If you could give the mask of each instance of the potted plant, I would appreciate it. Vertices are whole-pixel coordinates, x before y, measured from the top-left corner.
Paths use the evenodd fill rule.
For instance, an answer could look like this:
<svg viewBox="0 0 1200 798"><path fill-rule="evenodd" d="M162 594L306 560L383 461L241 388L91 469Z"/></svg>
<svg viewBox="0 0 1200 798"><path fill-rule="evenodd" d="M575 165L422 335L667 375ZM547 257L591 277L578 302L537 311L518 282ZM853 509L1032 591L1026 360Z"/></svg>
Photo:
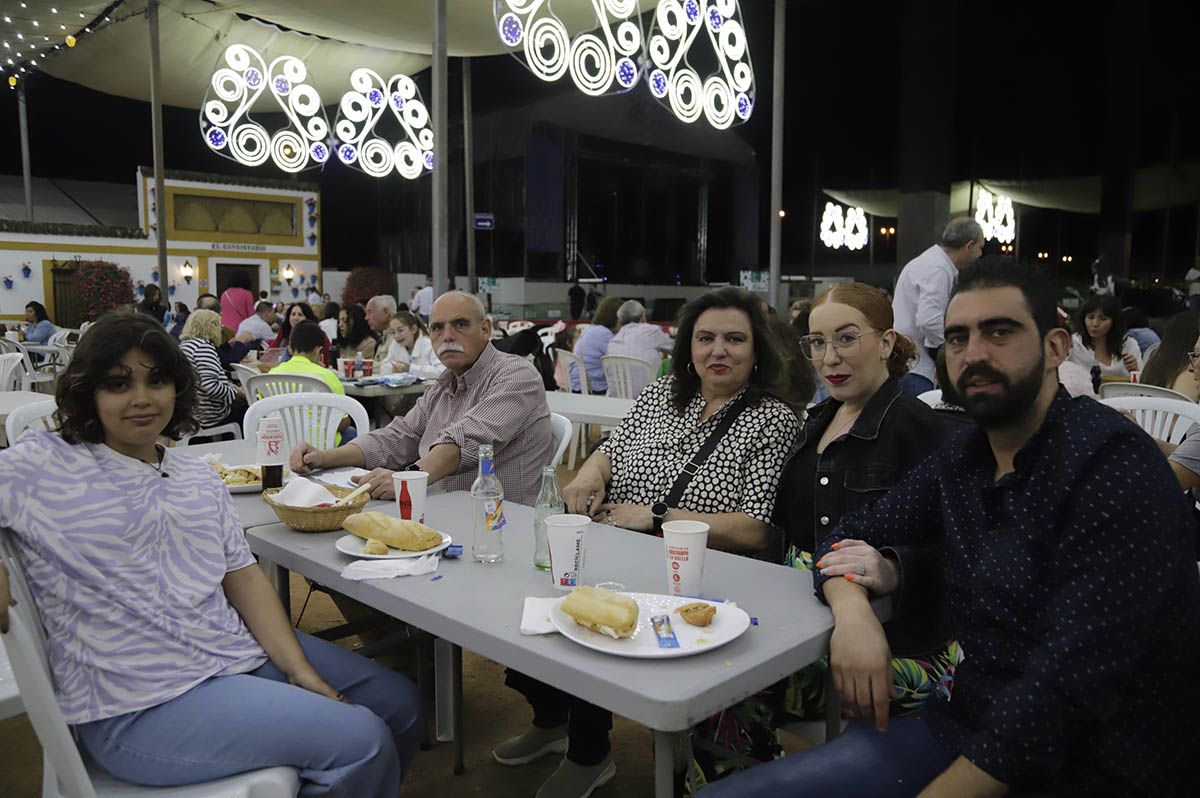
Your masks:
<svg viewBox="0 0 1200 798"><path fill-rule="evenodd" d="M76 290L82 299L81 321L95 321L105 313L135 303L134 286L128 269L111 262L97 260L97 261L79 261L76 280Z"/></svg>
<svg viewBox="0 0 1200 798"><path fill-rule="evenodd" d="M23 262L21 270L24 278L28 279L32 273L32 268L30 263L27 261Z"/></svg>
<svg viewBox="0 0 1200 798"><path fill-rule="evenodd" d="M14 283L13 277L11 275L7 275L2 278L5 290L12 290Z"/></svg>

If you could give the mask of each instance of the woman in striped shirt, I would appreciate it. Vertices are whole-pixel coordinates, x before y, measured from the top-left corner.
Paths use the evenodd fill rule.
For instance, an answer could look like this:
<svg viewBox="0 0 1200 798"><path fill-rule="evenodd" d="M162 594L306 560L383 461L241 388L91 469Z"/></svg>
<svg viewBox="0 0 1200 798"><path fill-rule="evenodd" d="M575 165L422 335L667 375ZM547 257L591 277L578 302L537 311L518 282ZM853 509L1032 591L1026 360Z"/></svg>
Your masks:
<svg viewBox="0 0 1200 798"><path fill-rule="evenodd" d="M209 310L196 310L190 315L181 335L181 350L196 372L197 382L197 401L195 417L201 428L209 428L228 423L241 423L248 408L243 389L235 385L223 368L217 350L222 341L222 328L219 314Z"/></svg>
<svg viewBox="0 0 1200 798"><path fill-rule="evenodd" d="M194 432L195 374L176 342L154 318L123 314L104 317L84 335L57 388L59 432L30 431L0 454L0 526L9 530L46 634L57 701L80 746L103 768L124 781L155 786L188 785L270 766L296 767L304 796L395 796L420 738L420 698L415 686L403 677L349 651L293 630L270 583L254 561L226 488L210 468L183 449L162 447L157 441ZM0 631L6 629L10 599L7 574L0 563Z"/></svg>

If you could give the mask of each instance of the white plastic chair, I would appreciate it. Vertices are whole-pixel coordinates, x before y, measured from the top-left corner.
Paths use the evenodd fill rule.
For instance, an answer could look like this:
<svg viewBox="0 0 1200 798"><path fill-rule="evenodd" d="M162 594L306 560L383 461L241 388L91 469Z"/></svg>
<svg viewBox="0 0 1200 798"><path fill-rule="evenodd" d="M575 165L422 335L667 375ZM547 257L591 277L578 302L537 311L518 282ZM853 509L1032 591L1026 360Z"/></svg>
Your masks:
<svg viewBox="0 0 1200 798"><path fill-rule="evenodd" d="M572 366L576 367L574 373L578 378L581 395L591 395L586 368L581 358L570 351L561 349L555 349L556 363L562 362L564 372L567 376L567 384L572 386ZM586 449L587 425L583 424L573 425L574 433L569 450L569 461L568 465L571 470L575 469L577 453L582 454Z"/></svg>
<svg viewBox="0 0 1200 798"><path fill-rule="evenodd" d="M263 398L300 393L331 393L330 386L316 376L272 373L274 374L257 374L244 380L245 391L248 402L252 405Z"/></svg>
<svg viewBox="0 0 1200 798"><path fill-rule="evenodd" d="M1157 440L1177 444L1181 441L1193 424L1200 423L1200 406L1194 402L1152 397L1123 396L1102 399L1101 403L1115 409L1129 411L1143 430Z"/></svg>
<svg viewBox="0 0 1200 798"><path fill-rule="evenodd" d="M52 430L57 428L53 421L53 415L57 408L56 400L48 399L18 408L9 414L5 423L5 434L10 446L28 429L36 424L40 424L45 430Z"/></svg>
<svg viewBox="0 0 1200 798"><path fill-rule="evenodd" d="M21 352L9 352L0 355L0 390L29 390L28 374L23 366L24 356Z"/></svg>
<svg viewBox="0 0 1200 798"><path fill-rule="evenodd" d="M27 715L43 749L43 798L295 798L300 786L297 772L292 768L278 767L249 772L210 782L180 787L158 788L137 786L116 779L89 761L86 765L54 696L52 677L46 654L47 646L39 614L33 600L14 546L7 530L0 530L0 558L7 568L11 587L18 604L9 608L10 630L1 638L10 661Z"/></svg>
<svg viewBox="0 0 1200 798"><path fill-rule="evenodd" d="M1192 399L1185 394L1171 389L1158 386L1137 383L1117 382L1110 382L1099 385L1099 399L1121 397L1153 397L1194 403Z"/></svg>
<svg viewBox="0 0 1200 798"><path fill-rule="evenodd" d="M607 384L607 395L614 398L635 399L655 378L655 368L645 361L634 357L605 355L601 360Z"/></svg>
<svg viewBox="0 0 1200 798"><path fill-rule="evenodd" d="M917 398L931 407L937 407L942 401L942 391L939 389L934 389L920 394Z"/></svg>
<svg viewBox="0 0 1200 798"><path fill-rule="evenodd" d="M535 326L534 322L521 320L522 321L513 321L509 322L506 328L507 335L511 336L527 329L531 329Z"/></svg>
<svg viewBox="0 0 1200 798"><path fill-rule="evenodd" d="M573 426L570 420L560 414L550 413L552 429L552 439L554 453L549 465L556 466L560 464L572 439Z"/></svg>
<svg viewBox="0 0 1200 798"><path fill-rule="evenodd" d="M178 447L189 446L192 438L198 437L205 438L212 438L219 435L232 434L235 440L242 440L242 426L234 422L224 424L207 428L201 428L196 432L182 436L179 441L175 444Z"/></svg>
<svg viewBox="0 0 1200 798"><path fill-rule="evenodd" d="M256 368L238 363L232 365L234 376L245 389L247 380L252 377L260 376L262 373Z"/></svg>
<svg viewBox="0 0 1200 798"><path fill-rule="evenodd" d="M321 450L334 448L339 425L343 415L350 415L355 427L362 433L369 430L369 417L364 407L355 398L329 393L300 393L264 398L250 405L244 418L244 427L247 437L256 433L260 419L270 415L278 415L283 421L285 446L288 450L303 441Z"/></svg>

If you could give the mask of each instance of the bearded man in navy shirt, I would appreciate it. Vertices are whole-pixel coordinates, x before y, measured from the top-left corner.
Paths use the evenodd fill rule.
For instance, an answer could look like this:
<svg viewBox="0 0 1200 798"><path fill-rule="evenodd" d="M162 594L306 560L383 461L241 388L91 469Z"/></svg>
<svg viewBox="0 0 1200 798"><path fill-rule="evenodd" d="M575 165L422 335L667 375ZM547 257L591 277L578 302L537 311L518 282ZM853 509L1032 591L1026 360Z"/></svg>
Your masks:
<svg viewBox="0 0 1200 798"><path fill-rule="evenodd" d="M838 740L715 783L702 798L788 796L1179 796L1196 794L1194 760L1200 749L1200 598L1195 527L1187 502L1151 438L1122 415L1088 398L1072 399L1058 383L1057 368L1070 351L1070 335L1056 325L1055 296L1050 282L1035 268L987 257L962 271L947 310L945 332L947 370L977 427L961 432L876 503L844 519L818 550L817 594L832 607L836 625L830 646L835 686L856 719ZM920 613L932 620L944 609L963 653L948 698L935 698L922 716L887 721L892 682L886 637L868 602L871 596L895 595L894 614Z"/></svg>

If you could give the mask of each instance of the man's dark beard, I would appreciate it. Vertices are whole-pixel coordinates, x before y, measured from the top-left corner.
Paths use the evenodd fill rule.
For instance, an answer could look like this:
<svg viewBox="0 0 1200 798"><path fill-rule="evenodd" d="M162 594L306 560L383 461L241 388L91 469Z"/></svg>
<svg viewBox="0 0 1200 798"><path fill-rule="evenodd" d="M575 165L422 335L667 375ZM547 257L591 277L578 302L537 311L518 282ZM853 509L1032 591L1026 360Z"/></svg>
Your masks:
<svg viewBox="0 0 1200 798"><path fill-rule="evenodd" d="M957 380L957 389L962 399L962 404L968 415L985 429L1002 428L1013 424L1031 410L1041 389L1044 377L1044 356L1040 356L1036 364L1027 372L1021 375L1013 382L1006 375L984 364L968 367ZM980 377L998 382L1004 389L998 394L967 393L968 380Z"/></svg>

